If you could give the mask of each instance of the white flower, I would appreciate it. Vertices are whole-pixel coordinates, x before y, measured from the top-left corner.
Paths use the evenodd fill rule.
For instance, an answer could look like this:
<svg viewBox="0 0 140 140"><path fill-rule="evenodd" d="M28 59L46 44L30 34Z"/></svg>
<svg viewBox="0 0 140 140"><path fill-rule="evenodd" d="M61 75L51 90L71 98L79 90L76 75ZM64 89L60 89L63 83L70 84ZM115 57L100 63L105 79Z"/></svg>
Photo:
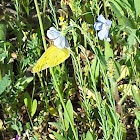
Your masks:
<svg viewBox="0 0 140 140"><path fill-rule="evenodd" d="M47 29L47 37L51 40L52 40L55 46L61 49L66 47L67 48L69 49L70 48L67 38L61 34L62 33L55 28L54 27L50 27L48 31Z"/></svg>
<svg viewBox="0 0 140 140"><path fill-rule="evenodd" d="M95 23L94 26L95 30L98 30L96 31L101 30L98 32L98 36L100 40L107 39L107 41L110 41L109 34L109 30L111 26L112 22L112 21L109 20L104 18L104 17L102 14L98 16L97 21L99 21Z"/></svg>

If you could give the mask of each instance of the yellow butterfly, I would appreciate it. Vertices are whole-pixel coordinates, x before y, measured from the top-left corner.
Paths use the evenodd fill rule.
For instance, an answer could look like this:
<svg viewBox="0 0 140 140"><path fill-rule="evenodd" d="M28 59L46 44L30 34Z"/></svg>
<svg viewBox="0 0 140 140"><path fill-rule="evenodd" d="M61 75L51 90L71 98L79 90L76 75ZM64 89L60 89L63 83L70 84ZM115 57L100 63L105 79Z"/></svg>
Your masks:
<svg viewBox="0 0 140 140"><path fill-rule="evenodd" d="M52 45L47 49L46 53L45 51L44 53L37 62L35 66L33 67L33 71L31 72L36 73L47 68L56 66L57 65L58 65L66 60L70 55L70 50L66 48L60 49L57 47L53 45Z"/></svg>
<svg viewBox="0 0 140 140"><path fill-rule="evenodd" d="M39 59L33 68L32 72L35 73L36 73L50 67L54 67L54 66L58 65L66 60L70 55L70 49L67 38L61 35L61 33L53 27L51 27L47 32L47 34L48 38L52 40L54 45L51 45L44 53Z"/></svg>

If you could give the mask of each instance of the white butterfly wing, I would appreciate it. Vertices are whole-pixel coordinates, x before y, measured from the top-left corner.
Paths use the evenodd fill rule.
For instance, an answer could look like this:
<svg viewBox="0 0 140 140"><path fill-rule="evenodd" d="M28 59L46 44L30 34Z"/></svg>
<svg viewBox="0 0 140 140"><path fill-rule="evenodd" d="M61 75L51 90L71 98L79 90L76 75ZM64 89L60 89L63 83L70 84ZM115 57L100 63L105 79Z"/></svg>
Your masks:
<svg viewBox="0 0 140 140"><path fill-rule="evenodd" d="M52 27L51 26L47 32L47 37L52 40L55 46L61 49L66 48L70 49L68 48L70 48L68 41L66 37L61 35L61 32L56 29L57 28Z"/></svg>
<svg viewBox="0 0 140 140"><path fill-rule="evenodd" d="M54 40L60 36L60 32L53 27L50 27L48 31L47 29L47 37L52 40Z"/></svg>
<svg viewBox="0 0 140 140"><path fill-rule="evenodd" d="M59 36L58 38L54 40L54 45L61 49L64 48L68 48L69 49L70 48L67 38L63 36Z"/></svg>

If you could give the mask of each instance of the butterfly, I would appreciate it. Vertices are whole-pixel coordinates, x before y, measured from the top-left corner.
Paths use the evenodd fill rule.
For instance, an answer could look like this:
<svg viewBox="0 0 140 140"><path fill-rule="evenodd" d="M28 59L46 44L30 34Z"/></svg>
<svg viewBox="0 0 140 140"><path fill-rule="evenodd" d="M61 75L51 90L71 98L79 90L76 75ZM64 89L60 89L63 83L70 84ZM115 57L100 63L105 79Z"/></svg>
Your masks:
<svg viewBox="0 0 140 140"><path fill-rule="evenodd" d="M61 32L59 31L53 27L51 27L47 32L47 36L51 41L52 39L53 44L51 45L50 46L43 54L39 59L33 68L32 72L35 73L36 73L50 67L54 67L54 66L58 65L66 60L70 55L70 48L67 38L61 35Z"/></svg>

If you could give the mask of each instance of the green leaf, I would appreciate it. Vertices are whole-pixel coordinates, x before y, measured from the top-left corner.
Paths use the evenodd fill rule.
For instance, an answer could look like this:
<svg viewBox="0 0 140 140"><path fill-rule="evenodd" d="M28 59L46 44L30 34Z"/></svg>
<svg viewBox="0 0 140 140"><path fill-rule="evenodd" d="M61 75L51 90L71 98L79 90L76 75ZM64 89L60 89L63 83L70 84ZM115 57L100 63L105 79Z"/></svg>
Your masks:
<svg viewBox="0 0 140 140"><path fill-rule="evenodd" d="M15 85L16 88L20 91L24 91L24 90L33 79L33 77L22 77L24 78L19 78Z"/></svg>
<svg viewBox="0 0 140 140"><path fill-rule="evenodd" d="M30 140L38 140L37 136L34 136L33 138L32 136Z"/></svg>
<svg viewBox="0 0 140 140"><path fill-rule="evenodd" d="M134 0L134 3L136 15L137 18L140 14L140 1L138 0Z"/></svg>
<svg viewBox="0 0 140 140"><path fill-rule="evenodd" d="M19 131L18 126L14 124L15 125L10 125L12 126L10 127L18 132Z"/></svg>
<svg viewBox="0 0 140 140"><path fill-rule="evenodd" d="M72 122L73 123L74 122L73 115L73 108L72 104L70 100L68 100L66 106L66 108L68 112L70 119Z"/></svg>
<svg viewBox="0 0 140 140"><path fill-rule="evenodd" d="M15 124L11 125L11 128L17 131L18 135L20 135L23 130L23 129L22 125L20 121L16 121Z"/></svg>
<svg viewBox="0 0 140 140"><path fill-rule="evenodd" d="M129 35L127 40L130 47L134 44L135 40L134 42L136 31L136 29L130 29L134 32L129 33L131 34Z"/></svg>
<svg viewBox="0 0 140 140"><path fill-rule="evenodd" d="M137 48L136 55L134 56L135 60L134 59L136 66L137 70L140 71L140 62L139 64L140 60L140 52Z"/></svg>
<svg viewBox="0 0 140 140"><path fill-rule="evenodd" d="M114 62L116 69L114 77L114 79L118 80L117 79L119 78L120 74L121 67L119 63L118 62L114 60Z"/></svg>
<svg viewBox="0 0 140 140"><path fill-rule="evenodd" d="M91 134L89 130L86 135L86 139L84 140L93 140L92 134Z"/></svg>
<svg viewBox="0 0 140 140"><path fill-rule="evenodd" d="M59 134L54 131L53 132L53 133L57 139L58 140L68 140L60 134Z"/></svg>
<svg viewBox="0 0 140 140"><path fill-rule="evenodd" d="M111 7L116 16L117 16L118 20L118 24L120 25L131 26L129 27L134 28L135 24L134 26L134 21L130 19L127 18L124 13L123 8L130 9L132 11L129 7L129 6L126 5L128 4L124 4L124 8L122 2L120 2L117 0L109 0ZM129 8L126 8L127 7Z"/></svg>
<svg viewBox="0 0 140 140"><path fill-rule="evenodd" d="M136 115L137 120L140 122L140 111L136 110L134 110L134 111Z"/></svg>
<svg viewBox="0 0 140 140"><path fill-rule="evenodd" d="M65 126L67 131L69 127L69 122L71 120L72 122L74 122L74 119L73 119L73 107L70 100L67 101L66 108L67 109L67 112L66 112L66 110L64 110L64 121L65 121ZM69 113L67 114L67 113ZM69 120L69 119L71 119Z"/></svg>
<svg viewBox="0 0 140 140"><path fill-rule="evenodd" d="M120 25L121 25L125 26L123 25L128 26L132 28L135 28L135 25L134 20L130 20L132 19L125 17L127 16L122 16L124 17L118 17L119 26Z"/></svg>
<svg viewBox="0 0 140 140"><path fill-rule="evenodd" d="M37 101L38 100L34 99L32 105L31 113L31 117L33 117L36 111L37 107Z"/></svg>
<svg viewBox="0 0 140 140"><path fill-rule="evenodd" d="M49 113L53 116L58 116L58 114L57 109L52 107L53 106L49 106Z"/></svg>
<svg viewBox="0 0 140 140"><path fill-rule="evenodd" d="M122 8L122 7L118 4L119 3L114 0L109 0L111 6L117 17L121 17L124 16L124 12Z"/></svg>
<svg viewBox="0 0 140 140"><path fill-rule="evenodd" d="M56 122L48 122L48 124L54 126L55 127L60 131L64 131L64 128L61 122L60 121L60 120Z"/></svg>
<svg viewBox="0 0 140 140"><path fill-rule="evenodd" d="M126 136L127 132L126 128L123 123L120 122L120 131L122 135L122 140L126 140Z"/></svg>
<svg viewBox="0 0 140 140"><path fill-rule="evenodd" d="M122 84L118 86L118 91L129 96L132 95L132 90L131 92L132 85L130 84Z"/></svg>
<svg viewBox="0 0 140 140"><path fill-rule="evenodd" d="M30 113L31 113L32 105L32 103L30 95L26 92L24 94L24 103L27 108L28 108L29 112Z"/></svg>
<svg viewBox="0 0 140 140"><path fill-rule="evenodd" d="M2 22L0 22L0 41L6 41L6 24L5 24Z"/></svg>
<svg viewBox="0 0 140 140"><path fill-rule="evenodd" d="M114 56L112 48L110 47L110 43L109 42L105 40L104 42L105 44L105 56L106 62L109 58L113 58Z"/></svg>
<svg viewBox="0 0 140 140"><path fill-rule="evenodd" d="M86 4L85 2L85 6L87 13L85 15L85 19L88 24L94 24L93 18L94 19L91 13L90 14L91 8L90 3L88 1ZM88 14L88 12L89 12L89 13Z"/></svg>
<svg viewBox="0 0 140 140"><path fill-rule="evenodd" d="M67 117L66 111L64 111L64 117L65 127L65 131L68 131L69 127L69 121Z"/></svg>
<svg viewBox="0 0 140 140"><path fill-rule="evenodd" d="M126 65L122 65L121 68L120 74L121 73L119 78L117 79L117 83L118 82L130 75L130 73L128 67Z"/></svg>
<svg viewBox="0 0 140 140"><path fill-rule="evenodd" d="M7 88L10 86L11 82L11 80L8 75L5 75L2 79L1 81L0 79L0 96L6 89Z"/></svg>
<svg viewBox="0 0 140 140"><path fill-rule="evenodd" d="M135 85L132 86L132 91L133 97L138 107L140 108L140 96L139 92L140 94L140 89Z"/></svg>
<svg viewBox="0 0 140 140"><path fill-rule="evenodd" d="M7 53L6 52L2 53L0 51L0 61L2 61L7 57Z"/></svg>
<svg viewBox="0 0 140 140"><path fill-rule="evenodd" d="M100 66L99 68L99 63L96 57L94 58L96 59L93 59L91 67L91 69L93 73L95 80L97 80L99 76L99 70Z"/></svg>
<svg viewBox="0 0 140 140"><path fill-rule="evenodd" d="M27 14L28 16L29 14L29 3L30 5L29 0L21 0L21 4L22 4Z"/></svg>
<svg viewBox="0 0 140 140"><path fill-rule="evenodd" d="M29 112L31 116L32 117L33 117L36 111L37 107L37 100L35 99L34 98L33 103L31 97L30 96L26 91L24 94L24 103L26 107L27 107Z"/></svg>

